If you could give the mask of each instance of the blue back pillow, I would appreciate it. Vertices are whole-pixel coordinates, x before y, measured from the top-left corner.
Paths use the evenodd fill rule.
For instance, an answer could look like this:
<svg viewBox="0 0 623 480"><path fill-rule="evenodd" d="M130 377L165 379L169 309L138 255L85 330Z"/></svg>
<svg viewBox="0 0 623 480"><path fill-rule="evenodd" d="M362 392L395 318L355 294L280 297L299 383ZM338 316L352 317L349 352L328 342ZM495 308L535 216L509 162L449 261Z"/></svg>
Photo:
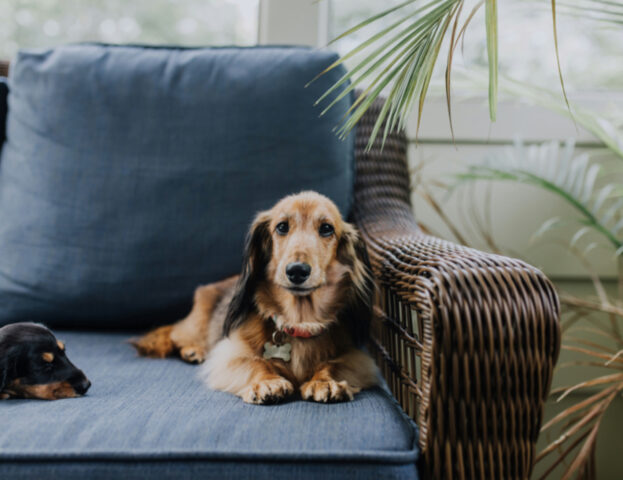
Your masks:
<svg viewBox="0 0 623 480"><path fill-rule="evenodd" d="M305 189L314 189L332 198L345 216L349 210L353 185L353 137L341 142L333 132L352 102L348 95L323 117L313 102L345 72L340 67L306 87L307 83L337 58L334 53L300 48L233 48L179 49L94 45L76 45L41 51L22 51L11 67L6 142L0 158L0 325L25 319L45 322L52 327L144 328L179 318L189 310L196 286L221 279L240 271L245 233L255 213L288 194Z"/></svg>

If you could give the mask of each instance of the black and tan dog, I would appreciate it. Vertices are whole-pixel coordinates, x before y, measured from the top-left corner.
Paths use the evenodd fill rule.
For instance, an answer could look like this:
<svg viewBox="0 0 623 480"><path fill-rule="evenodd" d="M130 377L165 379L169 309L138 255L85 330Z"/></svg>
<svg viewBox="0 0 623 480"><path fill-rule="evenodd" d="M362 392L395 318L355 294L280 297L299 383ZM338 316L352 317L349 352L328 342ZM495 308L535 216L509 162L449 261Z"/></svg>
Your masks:
<svg viewBox="0 0 623 480"><path fill-rule="evenodd" d="M33 323L15 323L0 328L0 399L15 398L28 398L50 400L77 397L86 393L91 384L82 371L77 368L71 363L66 355L64 344L56 339L52 332L42 325Z"/></svg>
<svg viewBox="0 0 623 480"><path fill-rule="evenodd" d="M154 330L133 343L140 354L157 357L179 354L185 361L199 363L206 359L204 371L208 387L236 394L249 403L272 403L291 395L298 390L304 399L322 402L352 400L354 394L377 383L377 371L373 361L360 347L366 341L372 315L375 290L365 245L353 226L343 221L337 207L327 198L312 191L283 198L270 210L258 214L248 235L242 275L201 287L195 293L193 309L186 318L175 324Z"/></svg>

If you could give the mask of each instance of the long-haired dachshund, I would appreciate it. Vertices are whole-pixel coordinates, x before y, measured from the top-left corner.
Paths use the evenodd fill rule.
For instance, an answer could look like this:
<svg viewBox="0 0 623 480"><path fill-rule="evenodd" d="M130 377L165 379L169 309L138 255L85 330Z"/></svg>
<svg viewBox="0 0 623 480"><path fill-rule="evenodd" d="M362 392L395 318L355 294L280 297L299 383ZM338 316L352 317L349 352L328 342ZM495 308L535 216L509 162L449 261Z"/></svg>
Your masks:
<svg viewBox="0 0 623 480"><path fill-rule="evenodd" d="M325 402L352 400L354 394L377 383L377 370L372 359L360 349L367 339L373 308L375 289L365 245L352 225L343 221L337 208L328 198L314 192L305 192L282 199L271 210L258 213L248 234L242 275L197 288L193 308L187 317L175 324L156 329L133 343L141 355L163 357L177 353L186 361L197 364L207 359L203 372L209 387L238 395L246 402L260 404L277 402L299 390L303 399Z"/></svg>
<svg viewBox="0 0 623 480"><path fill-rule="evenodd" d="M73 365L66 356L64 344L56 339L52 332L42 325L24 322L12 324L0 328L0 399L15 398L28 398L50 400L65 398L77 397L85 394L91 385L84 373Z"/></svg>

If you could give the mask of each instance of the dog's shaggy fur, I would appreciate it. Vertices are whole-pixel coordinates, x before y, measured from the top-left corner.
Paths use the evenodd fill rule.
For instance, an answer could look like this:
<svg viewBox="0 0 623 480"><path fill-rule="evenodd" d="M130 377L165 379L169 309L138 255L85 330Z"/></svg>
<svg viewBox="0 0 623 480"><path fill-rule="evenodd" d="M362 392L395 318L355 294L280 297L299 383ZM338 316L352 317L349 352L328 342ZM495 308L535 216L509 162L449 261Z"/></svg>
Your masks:
<svg viewBox="0 0 623 480"><path fill-rule="evenodd" d="M50 330L42 325L26 322L7 325L0 329L0 399L15 398L32 398L50 400L75 397L85 394L91 384L82 371L75 367L66 356L64 344L56 339Z"/></svg>
<svg viewBox="0 0 623 480"><path fill-rule="evenodd" d="M377 371L372 359L359 348L366 341L371 320L375 290L365 245L353 226L343 221L336 206L327 198L314 192L305 192L282 199L270 210L258 214L249 232L241 275L196 289L193 309L186 318L175 324L156 329L133 343L141 355L161 357L177 354L187 362L200 363L206 360L203 372L209 387L238 395L246 402L259 404L277 402L299 391L303 399L325 402L351 400L354 394L377 383ZM291 333L286 339L292 346L290 362L263 358L264 347L275 331ZM287 268L293 264L306 265L303 283Z"/></svg>

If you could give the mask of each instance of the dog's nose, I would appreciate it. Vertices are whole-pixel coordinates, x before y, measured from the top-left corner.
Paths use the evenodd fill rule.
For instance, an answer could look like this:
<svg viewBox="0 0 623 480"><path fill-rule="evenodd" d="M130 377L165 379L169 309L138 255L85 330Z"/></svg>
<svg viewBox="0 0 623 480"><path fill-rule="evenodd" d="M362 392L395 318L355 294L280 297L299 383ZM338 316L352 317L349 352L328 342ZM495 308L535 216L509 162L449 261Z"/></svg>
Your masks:
<svg viewBox="0 0 623 480"><path fill-rule="evenodd" d="M83 395L87 392L91 385L91 382L86 378L84 378L84 379L78 382L74 385L74 389L79 395Z"/></svg>
<svg viewBox="0 0 623 480"><path fill-rule="evenodd" d="M293 284L298 285L302 284L309 278L311 271L311 267L309 264L300 262L291 262L286 267L286 274L288 278Z"/></svg>

